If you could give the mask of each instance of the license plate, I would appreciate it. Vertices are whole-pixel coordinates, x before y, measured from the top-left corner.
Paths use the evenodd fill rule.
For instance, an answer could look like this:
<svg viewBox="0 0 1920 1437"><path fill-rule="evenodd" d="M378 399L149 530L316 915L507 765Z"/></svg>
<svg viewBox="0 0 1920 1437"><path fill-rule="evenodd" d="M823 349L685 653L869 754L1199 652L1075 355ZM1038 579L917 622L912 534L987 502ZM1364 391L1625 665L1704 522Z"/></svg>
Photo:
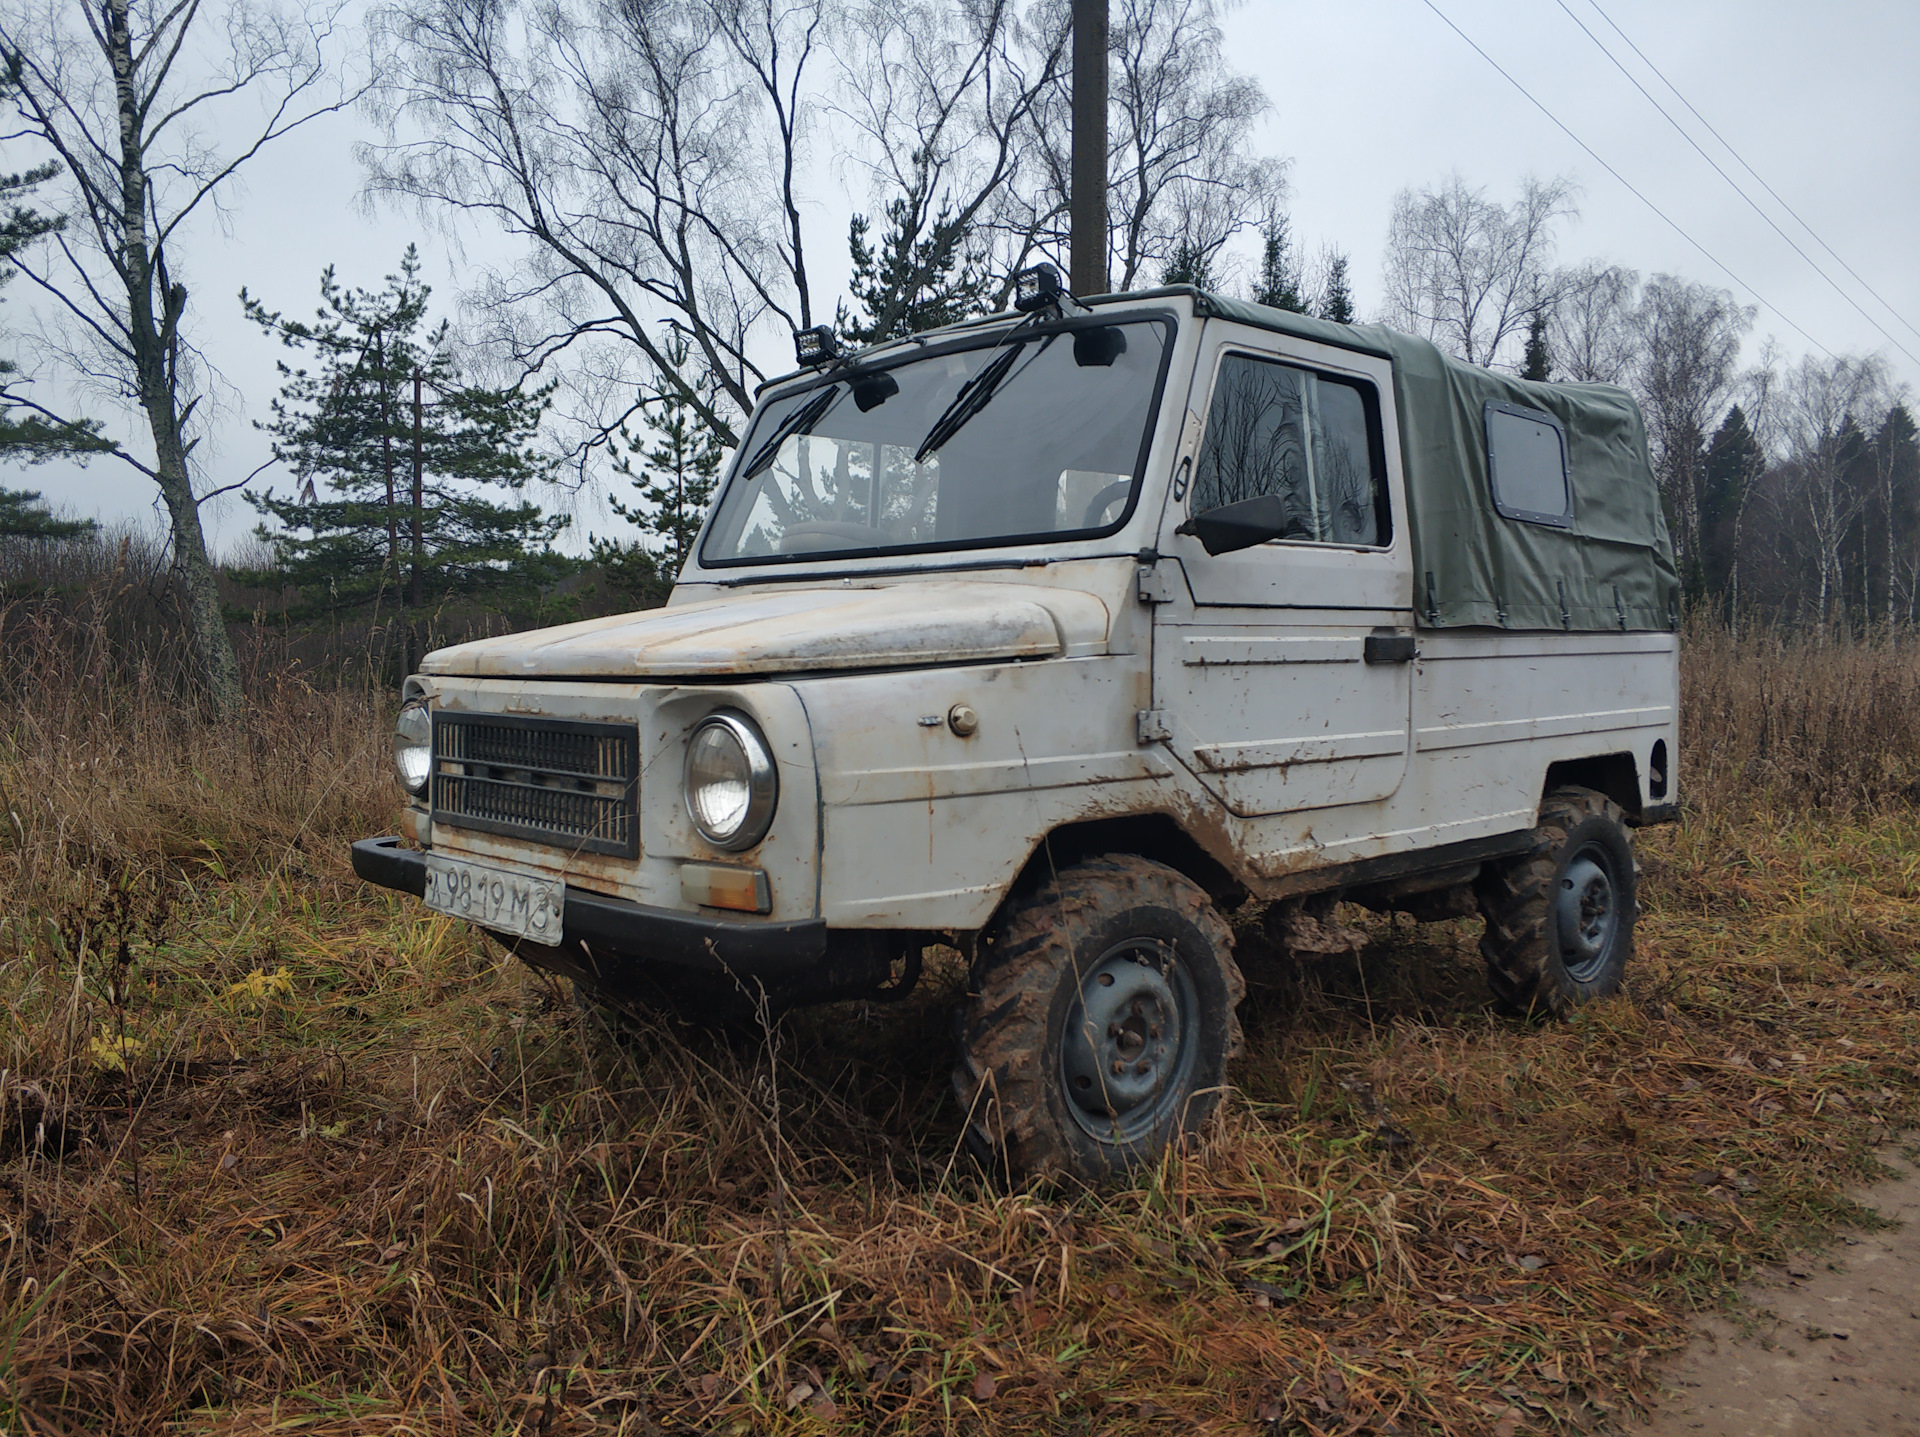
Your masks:
<svg viewBox="0 0 1920 1437"><path fill-rule="evenodd" d="M525 938L547 946L557 946L562 939L564 883L478 863L427 854L424 902L429 909L471 921L487 929Z"/></svg>

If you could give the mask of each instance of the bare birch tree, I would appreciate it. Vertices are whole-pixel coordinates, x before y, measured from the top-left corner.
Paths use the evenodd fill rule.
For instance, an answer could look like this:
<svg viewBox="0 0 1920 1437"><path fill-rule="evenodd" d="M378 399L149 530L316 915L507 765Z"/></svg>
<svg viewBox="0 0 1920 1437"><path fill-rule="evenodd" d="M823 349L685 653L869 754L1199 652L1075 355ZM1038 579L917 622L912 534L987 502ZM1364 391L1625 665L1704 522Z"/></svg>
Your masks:
<svg viewBox="0 0 1920 1437"><path fill-rule="evenodd" d="M1725 411L1740 377L1738 364L1741 340L1753 322L1754 309L1737 305L1729 292L1659 273L1647 282L1632 321L1638 344L1638 361L1630 381L1645 415L1653 466L1666 500L1679 569L1686 587L1698 594L1703 582L1702 564L1704 452L1707 439Z"/></svg>
<svg viewBox="0 0 1920 1437"><path fill-rule="evenodd" d="M712 389L685 378L681 399L728 443L762 373L750 353L749 335L764 318L803 328L816 317L802 226L806 166L822 107L810 78L820 64L827 20L825 0L558 0L541 6L496 0L397 0L372 15L386 140L362 147L372 195L414 203L451 225L481 217L529 243L519 265L487 273L475 296L493 338L528 372L573 358L572 384L588 430L579 457L617 431L638 405L636 372L683 375L667 358L657 319L688 338Z"/></svg>
<svg viewBox="0 0 1920 1437"><path fill-rule="evenodd" d="M1437 188L1400 191L1394 203L1385 256L1386 320L1396 327L1421 336L1472 364L1506 363L1535 313L1553 307L1560 295L1560 278L1553 266L1556 225L1578 214L1572 180L1526 178L1513 205L1503 207L1455 173Z"/></svg>
<svg viewBox="0 0 1920 1437"><path fill-rule="evenodd" d="M1886 366L1879 357L1826 359L1808 355L1784 374L1781 384L1779 420L1785 448L1787 494L1812 552L1815 568L1814 616L1823 623L1832 618L1840 598L1842 553L1848 530L1873 498L1870 488L1853 482L1849 473L1853 450L1884 418L1893 398Z"/></svg>
<svg viewBox="0 0 1920 1437"><path fill-rule="evenodd" d="M1177 254L1197 269L1208 270L1236 235L1256 228L1286 194L1286 161L1253 153L1253 130L1270 105L1257 80L1236 73L1227 63L1216 0L1115 0L1110 26L1109 283L1116 292L1158 281L1159 273ZM1037 251L1064 260L1070 167L1070 78L1062 71L1035 108L1026 141L1030 159L1009 191L999 219L1017 265ZM1029 26L1036 35L1066 35L1071 11L1065 0L1045 0L1033 10Z"/></svg>
<svg viewBox="0 0 1920 1437"><path fill-rule="evenodd" d="M1066 65L1068 28L1035 29L1023 23L1014 0L989 0L963 7L935 0L864 0L848 9L838 44L841 84L834 108L852 130L851 164L864 171L876 190L904 202L901 227L910 243L931 238L937 227L957 236L970 235L1000 211L1003 195L1033 163L1023 142ZM872 315L874 326L884 331L913 306L932 276L924 270L905 275L888 311ZM1007 282L1032 248L1028 235L1007 267ZM936 256L940 247L927 244L922 252Z"/></svg>
<svg viewBox="0 0 1920 1437"><path fill-rule="evenodd" d="M0 10L0 45L18 77L13 100L23 134L45 145L60 163L70 220L37 251L17 252L8 259L41 292L49 350L79 382L138 406L152 443L151 463L122 448L114 452L156 484L169 515L174 564L181 575L191 630L213 702L224 713L241 698L238 669L223 618L198 511L210 496L196 484L194 452L200 441L205 372L191 344L186 256L194 224L222 204L242 167L287 133L350 102L328 58L339 5L284 9L237 0L104 0L78 7L55 0L9 0Z"/></svg>
<svg viewBox="0 0 1920 1437"><path fill-rule="evenodd" d="M1638 339L1633 324L1639 278L1637 271L1591 260L1560 272L1557 298L1548 315L1549 344L1561 377L1567 381L1625 384L1637 360Z"/></svg>

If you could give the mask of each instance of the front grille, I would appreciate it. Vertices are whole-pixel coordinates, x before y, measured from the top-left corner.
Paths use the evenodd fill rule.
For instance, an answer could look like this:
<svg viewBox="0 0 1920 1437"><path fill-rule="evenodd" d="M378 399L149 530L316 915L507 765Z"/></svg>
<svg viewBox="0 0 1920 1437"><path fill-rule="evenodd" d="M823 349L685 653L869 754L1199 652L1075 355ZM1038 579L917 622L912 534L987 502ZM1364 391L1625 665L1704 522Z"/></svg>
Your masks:
<svg viewBox="0 0 1920 1437"><path fill-rule="evenodd" d="M630 725L440 712L433 718L432 822L516 837L571 850L631 857L639 855L637 727Z"/></svg>

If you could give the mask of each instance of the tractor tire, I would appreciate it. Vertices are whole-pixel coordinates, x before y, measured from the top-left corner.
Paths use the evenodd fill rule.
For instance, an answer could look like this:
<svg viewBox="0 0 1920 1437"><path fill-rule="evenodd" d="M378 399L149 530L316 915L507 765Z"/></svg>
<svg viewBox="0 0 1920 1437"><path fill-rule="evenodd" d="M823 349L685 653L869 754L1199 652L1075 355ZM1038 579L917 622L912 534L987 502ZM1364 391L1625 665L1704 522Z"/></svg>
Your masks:
<svg viewBox="0 0 1920 1437"><path fill-rule="evenodd" d="M1632 952L1639 871L1623 810L1606 797L1589 789L1568 787L1549 794L1541 808L1530 851L1486 868L1475 888L1486 926L1481 946L1493 995L1503 1008L1518 1015L1562 1015L1578 1005L1618 993Z"/></svg>
<svg viewBox="0 0 1920 1437"><path fill-rule="evenodd" d="M1078 863L1011 907L996 925L959 1025L959 1053L952 1084L967 1122L967 1143L986 1166L1015 1183L1056 1177L1103 1185L1154 1163L1176 1141L1199 1130L1224 1091L1226 1065L1242 1045L1236 1010L1246 987L1232 956L1232 934L1200 886L1168 866L1133 855L1114 854Z"/></svg>

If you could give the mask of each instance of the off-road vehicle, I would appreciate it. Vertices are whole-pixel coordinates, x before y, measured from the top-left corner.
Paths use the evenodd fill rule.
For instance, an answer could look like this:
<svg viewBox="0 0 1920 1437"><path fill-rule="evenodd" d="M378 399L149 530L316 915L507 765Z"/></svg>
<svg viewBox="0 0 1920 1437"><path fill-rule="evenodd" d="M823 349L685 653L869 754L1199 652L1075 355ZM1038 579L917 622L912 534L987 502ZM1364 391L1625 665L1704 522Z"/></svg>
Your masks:
<svg viewBox="0 0 1920 1437"><path fill-rule="evenodd" d="M394 751L410 799L402 834L355 844L356 871L476 924L605 1003L699 1009L745 989L784 1004L900 992L929 944L954 945L972 962L953 1081L974 1143L1013 1173L1100 1180L1150 1160L1205 1119L1229 1076L1243 986L1225 913L1253 898L1281 948L1337 947L1336 898L1432 918L1481 911L1493 992L1512 1009L1552 1011L1615 991L1630 954L1636 908L1632 830L1676 809L1677 581L1639 412L1611 386L1528 382L1456 363L1426 342L1374 327L1331 324L1182 287L1077 301L1045 270L1022 275L1015 311L840 355L825 332L803 335L806 365L765 387L693 551L665 608L442 649L405 682Z"/></svg>

